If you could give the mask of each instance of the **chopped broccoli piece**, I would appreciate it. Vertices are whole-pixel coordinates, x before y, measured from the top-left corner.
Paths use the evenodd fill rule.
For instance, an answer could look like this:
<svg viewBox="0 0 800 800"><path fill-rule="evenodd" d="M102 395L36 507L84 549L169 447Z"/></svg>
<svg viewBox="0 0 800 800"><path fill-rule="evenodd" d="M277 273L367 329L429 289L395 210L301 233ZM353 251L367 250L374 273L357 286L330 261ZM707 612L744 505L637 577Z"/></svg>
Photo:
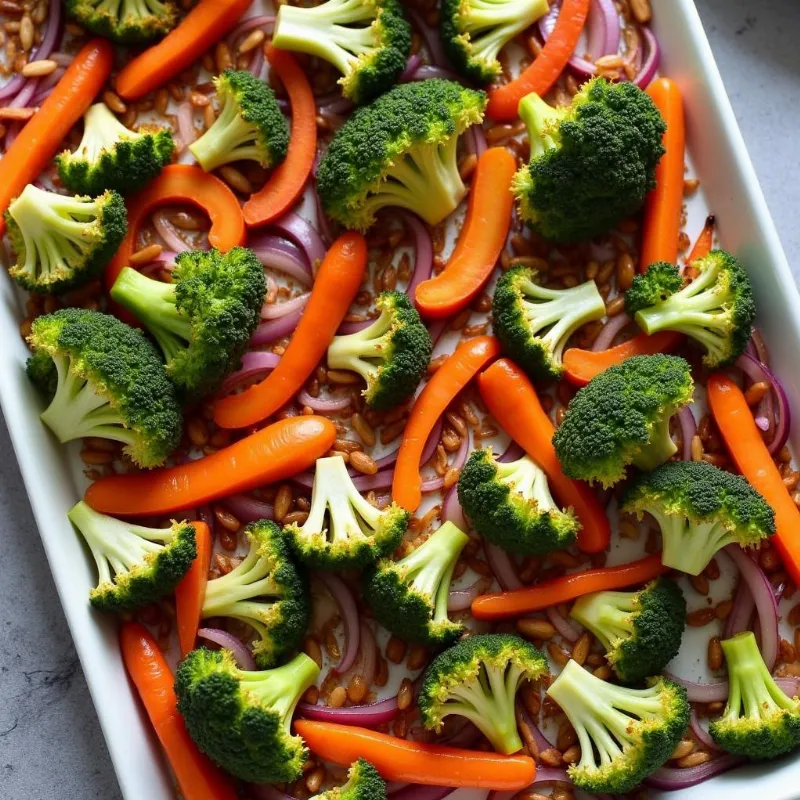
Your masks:
<svg viewBox="0 0 800 800"><path fill-rule="evenodd" d="M381 313L371 325L356 333L334 337L327 354L328 366L333 369L349 370L359 373L368 384L363 392L367 405L375 410L385 410L400 404L413 394L428 366L433 347L431 337L418 312L404 293L393 291L379 294L376 304Z"/></svg>
<svg viewBox="0 0 800 800"><path fill-rule="evenodd" d="M66 308L35 319L28 340L35 353L28 363L29 378L41 389L56 388L48 407L40 417L62 443L85 437L104 438L124 443L124 453L140 467L159 467L178 445L182 431L181 409L157 352L142 334L109 315L79 308ZM57 379L43 366L45 354L53 361Z"/></svg>
<svg viewBox="0 0 800 800"><path fill-rule="evenodd" d="M348 780L344 785L313 796L310 800L387 800L387 788L377 769L369 762L361 757L351 765L348 774Z"/></svg>
<svg viewBox="0 0 800 800"><path fill-rule="evenodd" d="M454 211L466 194L466 189L458 171L457 158L457 138L471 125L482 121L487 100L485 93L463 87L452 81L432 79L396 86L369 105L357 110L336 133L319 166L316 182L325 212L347 227L364 231L374 223L376 213L383 207L398 206L415 212L431 225L438 224Z"/></svg>
<svg viewBox="0 0 800 800"><path fill-rule="evenodd" d="M521 750L523 745L518 732L515 711L516 694L523 682L536 680L549 674L548 662L544 655L531 644L517 636L506 634L488 634L467 637L435 658L426 671L418 702L421 717L425 728L440 730L445 717L453 714L465 717L482 732L498 752L508 755Z"/></svg>
<svg viewBox="0 0 800 800"><path fill-rule="evenodd" d="M172 522L171 528L152 528L121 521L97 512L81 501L70 510L68 517L83 537L90 549L98 570L98 584L89 594L90 602L94 607L104 611L121 612L134 610L150 604L171 593L188 570L197 555L195 529L189 522Z"/></svg>
<svg viewBox="0 0 800 800"><path fill-rule="evenodd" d="M680 587L668 578L660 577L637 592L602 591L580 597L573 606L570 615L594 634L606 649L606 660L623 683L635 683L660 672L678 652L685 625L686 603Z"/></svg>
<svg viewBox="0 0 800 800"><path fill-rule="evenodd" d="M42 190L29 183L18 198L12 201L5 215L9 239L18 261L8 270L11 278L29 291L51 294L61 294L84 285L97 277L114 255L127 232L127 214L123 198L115 192L107 191L97 197L69 197Z"/></svg>
<svg viewBox="0 0 800 800"><path fill-rule="evenodd" d="M545 239L560 242L582 241L606 232L641 208L648 191L655 187L655 169L665 151L661 142L666 126L660 112L647 94L632 83L612 83L602 78L594 78L584 85L567 108L552 108L536 94L529 94L520 102L519 113L528 128L532 161L517 172L512 188L518 200L521 217Z"/></svg>
<svg viewBox="0 0 800 800"><path fill-rule="evenodd" d="M257 783L289 782L299 777L309 754L303 739L290 731L294 708L304 693L315 681L320 669L313 660L302 653L283 666L264 671L247 671L237 668L232 653L227 650L216 651L200 648L191 652L178 666L175 686L179 711L182 715L189 733L198 748L226 771L245 781Z"/></svg>
<svg viewBox="0 0 800 800"><path fill-rule="evenodd" d="M669 434L670 419L676 411L693 400L693 384L689 364L679 357L658 354L633 357L604 371L579 390L570 403L562 423L553 437L553 443L565 474L571 478L601 483L606 488L624 479L628 465L632 464L644 470L651 470L671 457L677 449Z"/></svg>
<svg viewBox="0 0 800 800"><path fill-rule="evenodd" d="M605 304L593 279L573 288L551 289L542 286L540 273L522 266L512 268L502 275L495 289L492 305L493 329L505 351L533 378L560 378L564 370L562 359L564 349L571 336L586 323L603 318L606 314Z"/></svg>
<svg viewBox="0 0 800 800"><path fill-rule="evenodd" d="M164 36L177 25L178 17L177 6L170 0L65 0L66 10L81 26L94 33L120 44L143 44Z"/></svg>
<svg viewBox="0 0 800 800"><path fill-rule="evenodd" d="M653 516L662 531L662 564L692 575L698 575L704 570L717 551L730 544L738 544L744 547L756 547L775 532L775 516L772 507L743 477L721 470L704 461L696 462L668 462L650 473L637 476L626 488L620 500L621 510L641 516L645 511Z"/></svg>
<svg viewBox="0 0 800 800"><path fill-rule="evenodd" d="M462 624L453 622L448 618L448 599L453 572L461 552L469 537L451 522L446 522L417 548L400 560L382 559L364 578L364 597L376 618L383 626L408 642L431 644L450 644L466 630Z"/></svg>
<svg viewBox="0 0 800 800"><path fill-rule="evenodd" d="M402 2L398 0L328 0L319 5L308 7L279 4L272 44L282 49L304 52L328 61L343 74L339 81L343 95L358 104L368 102L391 88L405 68L411 47L411 29Z"/></svg>
<svg viewBox="0 0 800 800"><path fill-rule="evenodd" d="M632 689L607 683L583 668L571 659L546 692L560 707L574 728L581 748L581 759L568 768L569 776L578 788L590 793L621 795L632 790L667 761L688 728L690 709L685 688L662 677L651 678L647 689Z"/></svg>

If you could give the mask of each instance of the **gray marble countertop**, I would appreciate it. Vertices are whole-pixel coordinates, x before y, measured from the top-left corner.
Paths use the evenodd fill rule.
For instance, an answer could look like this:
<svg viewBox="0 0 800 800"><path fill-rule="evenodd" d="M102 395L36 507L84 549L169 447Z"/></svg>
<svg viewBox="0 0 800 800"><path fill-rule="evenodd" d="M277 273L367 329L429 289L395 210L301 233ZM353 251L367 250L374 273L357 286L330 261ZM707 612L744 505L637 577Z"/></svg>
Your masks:
<svg viewBox="0 0 800 800"><path fill-rule="evenodd" d="M0 433L0 516L3 520L2 545L7 568L0 585L0 795L8 800L116 800L121 797L81 670L55 592L5 426ZM800 149L797 138L800 127L800 49L796 40L800 27L800 3L791 0L696 0L785 248L796 275L800 265L800 225L797 218L800 201Z"/></svg>

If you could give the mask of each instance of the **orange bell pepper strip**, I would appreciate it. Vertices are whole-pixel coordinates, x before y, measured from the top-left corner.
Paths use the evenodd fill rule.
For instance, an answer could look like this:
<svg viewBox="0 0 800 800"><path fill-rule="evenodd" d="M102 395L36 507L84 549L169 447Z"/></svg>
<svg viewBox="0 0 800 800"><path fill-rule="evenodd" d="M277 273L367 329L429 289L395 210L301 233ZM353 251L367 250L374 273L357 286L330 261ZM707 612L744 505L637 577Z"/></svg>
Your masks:
<svg viewBox="0 0 800 800"><path fill-rule="evenodd" d="M181 580L175 590L176 618L181 655L185 657L194 647L199 627L213 548L210 529L205 523L197 521L192 523L195 529L195 533L197 554L188 571Z"/></svg>

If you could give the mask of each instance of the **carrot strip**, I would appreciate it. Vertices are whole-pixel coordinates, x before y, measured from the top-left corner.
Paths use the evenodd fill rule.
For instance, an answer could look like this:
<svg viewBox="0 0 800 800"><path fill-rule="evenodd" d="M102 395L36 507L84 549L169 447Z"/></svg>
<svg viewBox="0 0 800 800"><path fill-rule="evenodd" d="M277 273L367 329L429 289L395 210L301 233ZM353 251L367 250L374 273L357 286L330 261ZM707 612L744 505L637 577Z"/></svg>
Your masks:
<svg viewBox="0 0 800 800"><path fill-rule="evenodd" d="M286 404L303 385L324 355L329 344L343 320L360 287L367 262L367 246L364 237L354 231L344 234L333 244L320 265L309 301L289 344L278 365L267 378L244 392L224 398L216 405L215 422L223 428L239 428L255 424L273 414Z"/></svg>
<svg viewBox="0 0 800 800"><path fill-rule="evenodd" d="M177 708L173 675L157 644L150 633L140 623L128 622L122 626L120 634L121 651L126 668L143 704L175 775L182 795L187 800L236 800L237 794L230 780L199 751L189 736Z"/></svg>
<svg viewBox="0 0 800 800"><path fill-rule="evenodd" d="M253 0L200 0L175 29L162 40L129 62L118 75L116 85L118 93L127 100L136 100L163 85L191 66L214 44L228 33L251 4Z"/></svg>
<svg viewBox="0 0 800 800"><path fill-rule="evenodd" d="M305 75L293 56L268 44L265 49L266 57L287 91L292 112L291 136L286 159L272 173L265 186L245 203L243 211L246 224L251 227L262 226L278 218L293 206L305 187L312 170L316 154L317 140L316 105L312 89Z"/></svg>
<svg viewBox="0 0 800 800"><path fill-rule="evenodd" d="M685 123L682 97L676 82L665 78L658 78L648 87L647 92L660 111L667 125L663 140L666 151L656 170L657 187L649 193L645 203L640 269L643 273L651 263L662 261L677 264L680 223L684 192Z"/></svg>
<svg viewBox="0 0 800 800"><path fill-rule="evenodd" d="M181 656L185 656L194 648L201 617L212 552L212 544L210 528L205 523L197 521L192 523L195 529L197 555L188 571L175 589L176 617Z"/></svg>
<svg viewBox="0 0 800 800"><path fill-rule="evenodd" d="M552 87L565 69L576 48L588 16L591 0L564 0L553 31L541 51L530 65L515 80L490 90L487 115L490 119L504 121L513 120L518 117L518 106L523 97L533 92L541 96L545 95Z"/></svg>
<svg viewBox="0 0 800 800"><path fill-rule="evenodd" d="M411 409L398 454L392 485L392 494L395 502L412 513L420 506L422 479L420 473L420 462L426 442L436 423L456 396L488 362L497 357L500 351L499 341L491 336L483 336L462 342L430 379Z"/></svg>
<svg viewBox="0 0 800 800"><path fill-rule="evenodd" d="M113 65L113 48L105 39L93 39L80 50L39 110L27 123L0 160L0 237L5 233L4 215L13 199L19 195L26 185L34 181L60 149L67 134L92 103L110 75Z"/></svg>
<svg viewBox="0 0 800 800"><path fill-rule="evenodd" d="M716 224L716 217L712 214L707 217L702 230L687 260L687 264L691 264L695 261L708 255L713 247L713 241Z"/></svg>
<svg viewBox="0 0 800 800"><path fill-rule="evenodd" d="M296 732L303 737L311 750L325 760L345 766L362 757L372 763L386 780L438 786L471 787L504 791L517 791L529 786L535 777L536 764L529 756L501 754L461 749L406 740L368 729L335 723L298 720L294 724Z"/></svg>
<svg viewBox="0 0 800 800"><path fill-rule="evenodd" d="M715 373L709 378L707 386L708 401L714 420L739 471L773 508L775 513L776 533L772 539L790 576L795 583L800 583L800 512L792 499L789 491L763 440L761 432L756 425L750 408L741 389L728 377L721 373Z"/></svg>
<svg viewBox="0 0 800 800"><path fill-rule="evenodd" d="M115 516L148 516L175 512L290 477L308 468L331 447L336 437L336 429L329 420L318 416L298 416L280 420L208 456L176 466L133 474L108 476L95 482L86 489L85 500L95 510Z"/></svg>
<svg viewBox="0 0 800 800"><path fill-rule="evenodd" d="M468 305L481 290L493 271L505 243L510 226L513 197L510 190L512 178L516 170L516 160L506 148L490 148L480 157L472 184L467 214L458 243L444 271L437 276L418 284L415 294L416 306L426 319L442 319L453 315Z"/></svg>
<svg viewBox="0 0 800 800"><path fill-rule="evenodd" d="M582 526L578 536L578 546L583 552L596 553L607 549L610 541L610 526L604 509L593 490L585 483L573 480L564 475L552 444L554 426L542 407L534 387L521 369L507 358L496 362L479 377L479 388L482 397L492 415L506 431L547 474L550 485L559 501L564 505L572 507Z"/></svg>
<svg viewBox="0 0 800 800"><path fill-rule="evenodd" d="M605 567L566 575L544 581L536 585L508 592L479 596L472 602L472 613L477 619L492 620L518 616L573 600L581 596L600 591L619 589L648 582L670 570L661 564L661 553L656 553L638 561L615 567Z"/></svg>

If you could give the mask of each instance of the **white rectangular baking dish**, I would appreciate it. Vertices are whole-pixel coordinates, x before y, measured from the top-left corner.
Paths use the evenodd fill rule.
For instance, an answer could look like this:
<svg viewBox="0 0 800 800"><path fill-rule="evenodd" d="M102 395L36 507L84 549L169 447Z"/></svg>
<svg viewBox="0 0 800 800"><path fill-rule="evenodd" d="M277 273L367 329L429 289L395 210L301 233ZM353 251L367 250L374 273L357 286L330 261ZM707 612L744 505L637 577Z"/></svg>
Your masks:
<svg viewBox="0 0 800 800"><path fill-rule="evenodd" d="M60 448L38 419L40 401L23 373L28 352L17 331L23 315L18 295L8 280L0 281L3 310L0 314L0 400L50 566L125 800L172 800L176 795L157 743L128 683L119 655L114 622L92 611L86 597L94 581L93 569L64 515L79 497L82 487L73 450ZM758 320L796 416L800 411L800 377L795 354L800 351L800 299L698 16L692 0L652 0L655 16L654 27L663 49L662 72L680 83L686 102L689 148L696 175L702 179L701 195L690 204L690 232L695 233L705 212L711 208L718 216L720 241L746 263L754 283L760 311ZM790 758L720 777L699 787L667 795L677 800L750 799L757 792L776 800L792 800L800 795L800 764ZM483 798L484 792L461 791L453 798ZM253 12L264 1L255 0ZM650 797L668 796L651 791Z"/></svg>

